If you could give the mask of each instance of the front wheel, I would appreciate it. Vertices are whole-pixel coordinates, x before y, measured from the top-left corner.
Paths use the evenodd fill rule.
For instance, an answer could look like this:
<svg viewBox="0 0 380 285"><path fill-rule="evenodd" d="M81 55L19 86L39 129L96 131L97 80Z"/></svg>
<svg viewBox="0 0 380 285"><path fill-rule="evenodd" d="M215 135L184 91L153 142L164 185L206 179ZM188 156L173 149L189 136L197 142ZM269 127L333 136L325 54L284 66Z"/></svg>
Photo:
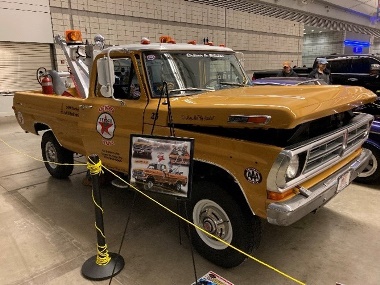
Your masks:
<svg viewBox="0 0 380 285"><path fill-rule="evenodd" d="M154 179L151 177L149 177L144 185L144 189L147 190L151 190L153 188L154 184Z"/></svg>
<svg viewBox="0 0 380 285"><path fill-rule="evenodd" d="M380 172L379 168L380 158L380 150L370 144L366 143L363 146L364 148L369 149L372 153L368 166L361 172L355 180L357 182L367 184L372 184L376 183L380 181Z"/></svg>
<svg viewBox="0 0 380 285"><path fill-rule="evenodd" d="M59 144L54 135L51 131L48 131L43 134L41 144L42 155L44 162L45 166L50 174L55 178L61 179L66 178L72 173L73 169L73 153L70 151L64 148Z"/></svg>
<svg viewBox="0 0 380 285"><path fill-rule="evenodd" d="M210 236L202 231L191 226L190 228L192 241L196 250L205 258L217 265L222 267L229 268L234 267L242 263L247 257L227 245L230 244L248 254L258 247L261 237L261 226L260 219L252 214L239 203L228 193L218 185L211 182L202 182L200 183L194 183L192 196L191 207L189 211L190 220L196 225L212 235L217 237L224 241L224 243Z"/></svg>

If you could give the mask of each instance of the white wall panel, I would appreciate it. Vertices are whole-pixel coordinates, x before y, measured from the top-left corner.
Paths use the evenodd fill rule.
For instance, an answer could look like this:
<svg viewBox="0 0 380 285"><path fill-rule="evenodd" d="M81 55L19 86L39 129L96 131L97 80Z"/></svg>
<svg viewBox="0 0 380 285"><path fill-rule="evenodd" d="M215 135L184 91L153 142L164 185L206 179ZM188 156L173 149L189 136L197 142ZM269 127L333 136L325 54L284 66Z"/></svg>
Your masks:
<svg viewBox="0 0 380 285"><path fill-rule="evenodd" d="M52 25L51 20L49 2L48 0L21 0L17 1L0 1L0 42L10 41L11 42L26 42L49 43L53 43Z"/></svg>

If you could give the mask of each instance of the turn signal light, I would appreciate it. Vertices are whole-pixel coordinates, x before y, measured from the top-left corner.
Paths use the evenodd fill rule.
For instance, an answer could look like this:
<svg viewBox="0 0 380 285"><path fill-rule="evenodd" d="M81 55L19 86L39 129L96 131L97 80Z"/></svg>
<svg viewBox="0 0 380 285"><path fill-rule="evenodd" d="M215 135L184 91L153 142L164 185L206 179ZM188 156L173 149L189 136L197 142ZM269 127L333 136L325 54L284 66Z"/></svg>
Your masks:
<svg viewBox="0 0 380 285"><path fill-rule="evenodd" d="M67 30L66 32L65 30L65 35L66 43L69 44L81 44L83 43L82 39L82 35L80 31L78 30Z"/></svg>
<svg viewBox="0 0 380 285"><path fill-rule="evenodd" d="M281 193L279 192L275 192L267 191L267 198L271 200L275 200L276 201L281 200L295 193L293 191L292 189L289 190Z"/></svg>
<svg viewBox="0 0 380 285"><path fill-rule="evenodd" d="M169 43L176 44L176 41L172 38L169 36L161 36L159 39L161 44L162 43Z"/></svg>
<svg viewBox="0 0 380 285"><path fill-rule="evenodd" d="M228 119L228 122L231 123L251 123L259 125L265 125L269 123L271 119L271 116L267 115L230 115Z"/></svg>

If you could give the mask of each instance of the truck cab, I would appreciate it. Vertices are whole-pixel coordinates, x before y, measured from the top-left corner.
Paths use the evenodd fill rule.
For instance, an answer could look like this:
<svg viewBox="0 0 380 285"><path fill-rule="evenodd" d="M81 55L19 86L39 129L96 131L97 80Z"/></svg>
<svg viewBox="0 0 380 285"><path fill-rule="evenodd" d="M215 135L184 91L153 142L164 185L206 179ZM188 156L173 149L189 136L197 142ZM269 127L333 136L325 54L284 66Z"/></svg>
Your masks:
<svg viewBox="0 0 380 285"><path fill-rule="evenodd" d="M331 54L333 55L321 56L328 60L327 68L331 71L331 76L332 84L342 85L361 86L366 88L377 94L380 89L380 56L369 54L357 54L353 55ZM315 60L313 67L316 67L317 64Z"/></svg>

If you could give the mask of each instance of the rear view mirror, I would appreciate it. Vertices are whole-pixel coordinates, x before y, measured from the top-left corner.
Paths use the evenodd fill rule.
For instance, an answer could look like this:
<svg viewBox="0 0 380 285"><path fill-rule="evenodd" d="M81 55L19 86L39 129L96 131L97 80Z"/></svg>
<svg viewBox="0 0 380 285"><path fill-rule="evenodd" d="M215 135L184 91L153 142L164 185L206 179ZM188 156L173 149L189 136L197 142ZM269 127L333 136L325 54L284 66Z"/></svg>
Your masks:
<svg viewBox="0 0 380 285"><path fill-rule="evenodd" d="M98 80L98 81L101 86L100 88L100 92L103 96L108 98L113 96L113 86L115 82L114 67L113 60L108 57L98 58L97 64Z"/></svg>

